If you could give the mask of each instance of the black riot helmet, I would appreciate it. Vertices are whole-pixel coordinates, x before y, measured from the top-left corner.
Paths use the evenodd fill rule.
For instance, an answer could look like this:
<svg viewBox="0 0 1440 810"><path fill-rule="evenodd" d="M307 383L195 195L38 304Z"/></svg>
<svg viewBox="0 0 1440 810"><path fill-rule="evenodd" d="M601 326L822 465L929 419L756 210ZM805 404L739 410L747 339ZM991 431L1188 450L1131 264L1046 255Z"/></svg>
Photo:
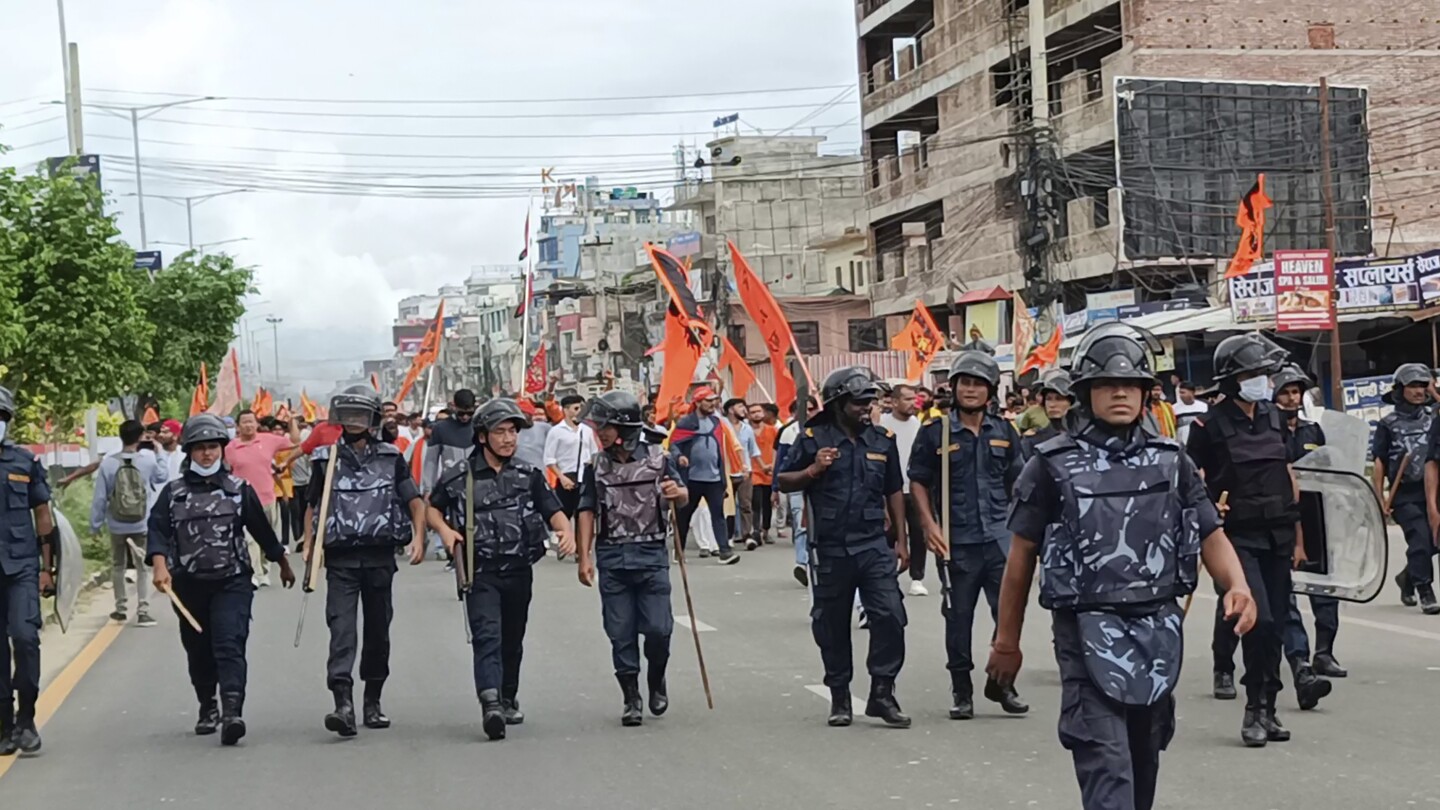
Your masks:
<svg viewBox="0 0 1440 810"><path fill-rule="evenodd" d="M1152 368L1152 357L1162 351L1159 341L1149 331L1137 326L1118 321L1109 321L1098 325L1086 333L1074 350L1070 373L1071 389L1088 408L1087 391L1095 380L1133 380L1148 390L1156 381Z"/></svg>
<svg viewBox="0 0 1440 810"><path fill-rule="evenodd" d="M619 438L619 446L628 452L634 452L639 445L644 424L641 403L634 395L624 391L612 390L602 394L590 403L583 418L596 430L607 427L616 427Z"/></svg>
<svg viewBox="0 0 1440 810"><path fill-rule="evenodd" d="M1288 363L1279 370L1272 378L1272 384L1276 395L1286 386L1292 384L1300 384L1302 391L1308 390L1313 384L1308 375L1295 363Z"/></svg>
<svg viewBox="0 0 1440 810"><path fill-rule="evenodd" d="M191 417L184 424L180 438L181 447L183 452L188 453L193 446L200 443L217 442L223 447L229 443L229 435L227 427L220 417L205 412Z"/></svg>
<svg viewBox="0 0 1440 810"><path fill-rule="evenodd" d="M1393 380L1394 387L1401 388L1418 383L1429 384L1434 380L1430 368L1420 363L1405 363L1396 369Z"/></svg>
<svg viewBox="0 0 1440 810"><path fill-rule="evenodd" d="M487 433L505 422L515 422L517 429L524 429L532 426L532 421L520 409L518 405L514 400L507 398L497 398L485 403L475 415L475 430Z"/></svg>
<svg viewBox="0 0 1440 810"><path fill-rule="evenodd" d="M843 398L860 399L873 399L879 396L880 390L877 378L871 369L861 366L848 366L833 371L825 379L821 388L822 407L828 409L832 403L839 403Z"/></svg>
<svg viewBox="0 0 1440 810"><path fill-rule="evenodd" d="M1288 353L1267 337L1257 331L1225 338L1217 347L1214 354L1214 380L1221 383L1234 384L1238 375L1250 373L1272 374L1279 370L1288 358Z"/></svg>
<svg viewBox="0 0 1440 810"><path fill-rule="evenodd" d="M992 355L979 350L964 350L955 355L947 375L947 379L953 389L956 379L962 375L982 380L990 386L992 393L998 388L1000 377L1000 368Z"/></svg>
<svg viewBox="0 0 1440 810"><path fill-rule="evenodd" d="M382 404L379 394L372 387L364 385L352 385L330 399L330 420L343 426L371 431L380 427L382 420Z"/></svg>
<svg viewBox="0 0 1440 810"><path fill-rule="evenodd" d="M1053 392L1069 399L1073 404L1076 399L1072 389L1071 378L1068 372L1061 369L1056 369L1045 374L1042 378L1038 388L1043 402L1043 397L1046 392Z"/></svg>
<svg viewBox="0 0 1440 810"><path fill-rule="evenodd" d="M7 421L13 419L15 412L15 405L13 395L10 390L0 385L0 420Z"/></svg>

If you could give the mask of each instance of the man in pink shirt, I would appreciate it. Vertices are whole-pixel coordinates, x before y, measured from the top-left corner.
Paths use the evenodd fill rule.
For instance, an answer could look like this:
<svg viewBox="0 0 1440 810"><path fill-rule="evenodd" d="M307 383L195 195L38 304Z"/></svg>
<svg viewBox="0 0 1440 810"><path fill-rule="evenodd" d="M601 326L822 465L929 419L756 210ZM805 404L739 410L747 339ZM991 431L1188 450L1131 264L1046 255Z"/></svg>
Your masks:
<svg viewBox="0 0 1440 810"><path fill-rule="evenodd" d="M245 410L240 413L236 422L236 438L225 447L225 460L232 472L253 487L264 509L267 518L279 536L281 515L277 501L275 481L277 456L298 445L300 440L297 422L291 421L289 436L258 432L259 422L253 411ZM268 566L254 537L247 537L255 587L266 587L270 585Z"/></svg>

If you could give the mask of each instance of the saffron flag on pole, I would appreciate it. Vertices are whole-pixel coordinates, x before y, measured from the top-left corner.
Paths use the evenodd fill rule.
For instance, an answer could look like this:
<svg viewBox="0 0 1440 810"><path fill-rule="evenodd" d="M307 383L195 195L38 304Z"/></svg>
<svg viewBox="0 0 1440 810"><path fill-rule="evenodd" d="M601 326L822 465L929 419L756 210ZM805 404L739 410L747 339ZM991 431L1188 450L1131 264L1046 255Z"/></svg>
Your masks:
<svg viewBox="0 0 1440 810"><path fill-rule="evenodd" d="M912 316L906 327L892 339L891 345L893 349L908 352L907 379L920 382L926 368L944 345L944 337L922 301L917 300Z"/></svg>
<svg viewBox="0 0 1440 810"><path fill-rule="evenodd" d="M1265 174L1261 173L1252 187L1242 198L1235 220L1241 231L1241 237L1235 253L1224 275L1226 279L1243 275L1248 272L1254 263L1263 257L1263 241L1266 222L1266 212L1273 204L1265 191Z"/></svg>
<svg viewBox="0 0 1440 810"><path fill-rule="evenodd" d="M782 420L788 419L791 406L796 398L796 383L785 357L796 343L787 320L771 292L756 275L733 242L727 243L731 253L738 293L747 311L764 341L774 377L776 401ZM797 349L796 354L808 376L808 369Z"/></svg>
<svg viewBox="0 0 1440 810"><path fill-rule="evenodd" d="M526 371L524 386L524 393L529 394L542 392L546 389L547 366L547 358L546 347L542 345L535 355Z"/></svg>
<svg viewBox="0 0 1440 810"><path fill-rule="evenodd" d="M378 375L376 372L371 372L370 377L370 383L372 387L377 393L381 390Z"/></svg>
<svg viewBox="0 0 1440 810"><path fill-rule="evenodd" d="M756 376L744 358L728 338L722 338L722 351L719 363L719 369L729 372L731 378L730 397L737 397L744 398L756 381Z"/></svg>
<svg viewBox="0 0 1440 810"><path fill-rule="evenodd" d="M399 393L395 398L396 403L402 402L422 373L437 359L443 335L444 311L443 299L437 309L435 320L427 331L420 347L412 361Z"/></svg>
<svg viewBox="0 0 1440 810"><path fill-rule="evenodd" d="M317 421L318 415L318 409L315 403L309 399L306 391L302 388L301 397L301 403L302 415L306 422L313 424Z"/></svg>
<svg viewBox="0 0 1440 810"><path fill-rule="evenodd" d="M1048 369L1057 365L1064 336L1063 323L1056 321L1049 337L1044 343L1029 350L1023 360L1023 364L1019 367L1016 377L1020 376L1032 369ZM1017 348L1016 358L1021 358Z"/></svg>
<svg viewBox="0 0 1440 810"><path fill-rule="evenodd" d="M663 363L661 381L655 402L657 421L664 422L679 414L677 409L685 400L703 349L693 338L685 316L673 307L666 309L664 338L662 343Z"/></svg>
<svg viewBox="0 0 1440 810"><path fill-rule="evenodd" d="M527 263L524 277L523 292L515 313L516 318L524 317L528 309L530 301L533 295L533 272ZM527 203L527 211L524 229L524 244L517 260L521 262L527 262L529 254L530 236L530 212Z"/></svg>
<svg viewBox="0 0 1440 810"><path fill-rule="evenodd" d="M1036 323L1018 290L1012 294L1012 356L1022 362L1027 359L1033 347L1036 329Z"/></svg>
<svg viewBox="0 0 1440 810"><path fill-rule="evenodd" d="M258 387L255 395L252 399L250 409L258 419L262 419L272 415L273 403L272 395L263 387Z"/></svg>
<svg viewBox="0 0 1440 810"><path fill-rule="evenodd" d="M689 287L688 274L681 262L667 251L651 243L646 243L645 247L658 278L670 301L670 308L680 314L684 328L702 352L712 346L714 333L710 325L706 322L695 298Z"/></svg>
<svg viewBox="0 0 1440 810"><path fill-rule="evenodd" d="M200 369L199 381L194 390L188 416L194 416L205 412L209 405L209 388L206 364L202 361Z"/></svg>
<svg viewBox="0 0 1440 810"><path fill-rule="evenodd" d="M229 415L241 401L241 381L239 372L238 355L233 346L222 363L217 381L214 401L208 410L209 413L223 417Z"/></svg>

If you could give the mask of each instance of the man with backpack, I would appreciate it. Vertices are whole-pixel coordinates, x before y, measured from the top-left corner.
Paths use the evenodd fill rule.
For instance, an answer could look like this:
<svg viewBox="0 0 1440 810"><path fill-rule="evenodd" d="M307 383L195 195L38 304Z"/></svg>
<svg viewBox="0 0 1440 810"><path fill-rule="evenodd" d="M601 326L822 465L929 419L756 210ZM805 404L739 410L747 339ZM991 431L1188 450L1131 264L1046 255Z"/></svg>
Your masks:
<svg viewBox="0 0 1440 810"><path fill-rule="evenodd" d="M166 483L166 470L159 462L153 451L139 449L145 427L138 421L129 419L121 424L119 431L123 447L120 452L108 455L101 462L97 472L90 521L91 534L98 534L103 526L109 528L115 608L109 616L113 621L127 621L127 592L125 574L130 553L128 540L143 548L147 541L147 522L151 492ZM148 584L144 575L136 575L137 606L137 625L143 627L155 626L155 622L148 612Z"/></svg>

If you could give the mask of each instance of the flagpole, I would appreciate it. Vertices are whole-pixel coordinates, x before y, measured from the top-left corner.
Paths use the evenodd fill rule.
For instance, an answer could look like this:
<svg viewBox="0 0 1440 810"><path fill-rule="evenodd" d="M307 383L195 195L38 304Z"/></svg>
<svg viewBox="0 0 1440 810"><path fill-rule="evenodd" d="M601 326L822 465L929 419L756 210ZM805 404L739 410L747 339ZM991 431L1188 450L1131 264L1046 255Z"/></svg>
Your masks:
<svg viewBox="0 0 1440 810"><path fill-rule="evenodd" d="M530 360L528 348L529 344L529 324L532 296L531 296L533 269L533 257L530 250L531 241L529 227L533 198L527 198L527 207L525 241L524 251L526 259L526 268L521 290L522 302L522 349L520 366L522 379L520 385L520 393L525 393L528 372Z"/></svg>

